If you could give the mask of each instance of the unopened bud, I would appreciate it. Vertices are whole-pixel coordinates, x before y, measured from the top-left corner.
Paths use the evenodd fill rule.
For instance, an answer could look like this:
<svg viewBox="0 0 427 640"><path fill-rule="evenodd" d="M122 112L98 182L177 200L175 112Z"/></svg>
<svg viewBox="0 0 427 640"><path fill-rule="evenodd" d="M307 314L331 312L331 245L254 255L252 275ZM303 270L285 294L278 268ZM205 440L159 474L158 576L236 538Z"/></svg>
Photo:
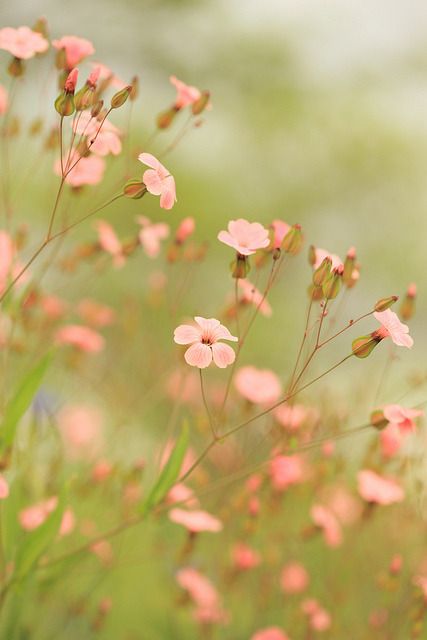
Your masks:
<svg viewBox="0 0 427 640"><path fill-rule="evenodd" d="M98 66L93 69L88 78L86 84L95 90L97 82L99 78L101 69L99 66Z"/></svg>
<svg viewBox="0 0 427 640"><path fill-rule="evenodd" d="M301 249L303 241L303 237L301 228L302 227L298 224L293 225L285 236L282 242L282 247L286 253L290 253L292 255L296 255Z"/></svg>
<svg viewBox="0 0 427 640"><path fill-rule="evenodd" d="M39 33L46 39L48 39L48 35L47 22L46 18L42 17L40 17L36 22L32 28L33 31Z"/></svg>
<svg viewBox="0 0 427 640"><path fill-rule="evenodd" d="M66 51L64 47L60 49L57 52L55 60L55 65L58 70L68 69L67 68L67 60Z"/></svg>
<svg viewBox="0 0 427 640"><path fill-rule="evenodd" d="M373 309L377 312L382 312L386 310L392 306L398 299L398 297L393 295L385 298L383 298L377 301Z"/></svg>
<svg viewBox="0 0 427 640"><path fill-rule="evenodd" d="M123 192L125 196L134 199L139 199L143 197L147 190L145 184L141 180L136 179L130 180L124 185Z"/></svg>
<svg viewBox="0 0 427 640"><path fill-rule="evenodd" d="M341 264L340 266L331 271L331 273L327 276L322 285L323 293L326 299L330 300L336 298L340 290L342 278L343 271L343 267Z"/></svg>
<svg viewBox="0 0 427 640"><path fill-rule="evenodd" d="M316 286L312 284L308 287L308 294L310 299L314 301L319 301L323 299L324 297L323 291L321 286Z"/></svg>
<svg viewBox="0 0 427 640"><path fill-rule="evenodd" d="M128 85L121 90L114 94L111 100L110 104L112 109L119 108L124 105L128 98L132 90L132 86Z"/></svg>
<svg viewBox="0 0 427 640"><path fill-rule="evenodd" d="M390 422L386 419L382 410L376 410L371 413L370 419L371 421L371 425L375 427L376 429L381 430L385 428L389 423Z"/></svg>
<svg viewBox="0 0 427 640"><path fill-rule="evenodd" d="M230 268L232 273L232 277L236 279L245 279L250 270L250 266L247 257L237 253L236 259L230 263Z"/></svg>
<svg viewBox="0 0 427 640"><path fill-rule="evenodd" d="M347 286L353 286L354 283L353 278L353 272L355 267L356 257L356 251L354 247L352 247L348 250L344 264L343 282Z"/></svg>
<svg viewBox="0 0 427 640"><path fill-rule="evenodd" d="M103 107L104 102L102 101L104 100L98 100L93 106L91 110L91 117L93 118L97 118Z"/></svg>
<svg viewBox="0 0 427 640"><path fill-rule="evenodd" d="M8 73L13 77L20 77L23 75L24 71L24 65L21 59L17 58L13 58L10 63L8 67Z"/></svg>
<svg viewBox="0 0 427 640"><path fill-rule="evenodd" d="M58 113L63 117L69 116L73 114L75 110L74 97L72 93L61 93L55 101L55 108Z"/></svg>
<svg viewBox="0 0 427 640"><path fill-rule="evenodd" d="M176 231L175 238L175 242L179 245L184 243L187 239L189 237L194 233L195 227L195 223L194 218L190 217L185 217L181 222L178 227Z"/></svg>
<svg viewBox="0 0 427 640"><path fill-rule="evenodd" d="M95 94L93 87L87 83L75 94L74 99L75 103L76 111L83 111L87 109L92 106Z"/></svg>
<svg viewBox="0 0 427 640"><path fill-rule="evenodd" d="M158 129L167 129L172 123L178 111L174 108L173 108L161 113L157 117L156 121Z"/></svg>
<svg viewBox="0 0 427 640"><path fill-rule="evenodd" d="M415 312L415 301L417 292L416 285L412 282L408 287L406 294L404 298L400 307L400 314L403 320L410 320L413 316Z"/></svg>
<svg viewBox="0 0 427 640"><path fill-rule="evenodd" d="M326 257L322 262L318 268L314 271L313 276L313 284L318 287L322 286L331 273L332 261L330 257Z"/></svg>
<svg viewBox="0 0 427 640"><path fill-rule="evenodd" d="M68 75L64 85L64 91L69 94L74 94L77 82L78 74L78 68L73 68Z"/></svg>
<svg viewBox="0 0 427 640"><path fill-rule="evenodd" d="M193 103L192 107L192 111L193 115L200 115L205 109L209 102L210 96L210 92L208 91L202 91L201 95L197 101Z"/></svg>
<svg viewBox="0 0 427 640"><path fill-rule="evenodd" d="M367 358L380 341L371 335L362 336L355 339L352 343L352 351L355 356L359 358Z"/></svg>
<svg viewBox="0 0 427 640"><path fill-rule="evenodd" d="M131 81L131 90L129 98L131 101L135 101L137 98L139 94L139 80L138 76L134 76Z"/></svg>
<svg viewBox="0 0 427 640"><path fill-rule="evenodd" d="M309 246L308 255L308 260L309 264L313 267L316 262L316 249L313 244Z"/></svg>

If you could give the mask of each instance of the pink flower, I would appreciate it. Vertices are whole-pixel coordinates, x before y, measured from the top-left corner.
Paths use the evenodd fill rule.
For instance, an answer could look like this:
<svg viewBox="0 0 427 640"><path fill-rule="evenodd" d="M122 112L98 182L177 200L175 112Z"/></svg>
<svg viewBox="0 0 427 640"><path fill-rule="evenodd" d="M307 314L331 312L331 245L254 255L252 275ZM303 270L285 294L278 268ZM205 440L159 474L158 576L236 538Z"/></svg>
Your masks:
<svg viewBox="0 0 427 640"><path fill-rule="evenodd" d="M103 250L110 254L113 258L113 263L116 268L121 268L125 263L125 258L122 245L113 228L110 224L102 220L99 220L94 224L98 232L98 238L99 244Z"/></svg>
<svg viewBox="0 0 427 640"><path fill-rule="evenodd" d="M73 510L70 508L68 508L64 511L59 531L59 536L65 536L71 534L75 527L75 518Z"/></svg>
<svg viewBox="0 0 427 640"><path fill-rule="evenodd" d="M64 315L67 306L65 302L58 297L54 295L47 295L43 296L40 302L41 307L48 318L55 320L59 318Z"/></svg>
<svg viewBox="0 0 427 640"><path fill-rule="evenodd" d="M7 51L17 58L26 60L32 58L38 53L44 52L48 49L49 45L48 41L39 33L32 30L26 26L22 26L16 29L10 27L6 27L0 30L0 48Z"/></svg>
<svg viewBox="0 0 427 640"><path fill-rule="evenodd" d="M282 404L274 410L274 415L278 422L284 427L292 431L298 430L310 414L313 412L302 405L294 405Z"/></svg>
<svg viewBox="0 0 427 640"><path fill-rule="evenodd" d="M3 85L0 84L0 115L4 115L6 113L8 106L8 93L6 89Z"/></svg>
<svg viewBox="0 0 427 640"><path fill-rule="evenodd" d="M272 229L274 234L273 243L273 248L277 249L280 248L283 240L291 228L291 226L285 222L281 220L275 219L271 224Z"/></svg>
<svg viewBox="0 0 427 640"><path fill-rule="evenodd" d="M175 181L173 177L165 167L152 155L148 153L143 153L138 156L138 160L151 168L144 172L142 179L149 193L156 196L160 196L160 207L168 210L171 209L176 201L176 190Z"/></svg>
<svg viewBox="0 0 427 640"><path fill-rule="evenodd" d="M113 72L109 67L101 63L97 62L92 62L91 65L93 69L98 75L101 81L106 81L114 87L119 90L123 89L127 84L117 76Z"/></svg>
<svg viewBox="0 0 427 640"><path fill-rule="evenodd" d="M309 576L306 570L302 564L297 562L291 562L283 567L280 579L280 585L285 594L298 594L304 591L308 587L309 581Z"/></svg>
<svg viewBox="0 0 427 640"><path fill-rule="evenodd" d="M236 250L240 255L247 256L254 254L259 249L267 247L270 243L268 230L263 227L259 222L251 223L244 219L231 220L228 225L228 231L220 231L217 237L220 241Z"/></svg>
<svg viewBox="0 0 427 640"><path fill-rule="evenodd" d="M189 325L181 325L176 328L174 332L174 342L181 345L191 345L185 352L184 357L187 363L200 369L208 367L213 360L218 367L225 368L234 362L235 358L235 354L232 348L228 345L218 342L221 340L238 341L237 337L232 336L228 329L220 323L220 321L213 318L207 319L196 315L195 320L199 326Z"/></svg>
<svg viewBox="0 0 427 640"><path fill-rule="evenodd" d="M64 90L66 93L70 93L74 94L75 91L78 78L78 70L79 69L75 68L70 71L70 72L67 77L64 84Z"/></svg>
<svg viewBox="0 0 427 640"><path fill-rule="evenodd" d="M281 491L286 490L289 486L303 482L306 476L303 460L299 455L295 454L290 456L278 455L274 457L270 462L269 471L274 489Z"/></svg>
<svg viewBox="0 0 427 640"><path fill-rule="evenodd" d="M80 187L86 185L95 185L100 183L103 178L105 167L105 162L103 158L92 155L85 157L80 157L74 153L71 157L69 167L73 167L65 179L66 183L73 187ZM55 163L54 168L56 174L61 176L61 163L59 158ZM64 163L66 162L67 158L64 158Z"/></svg>
<svg viewBox="0 0 427 640"><path fill-rule="evenodd" d="M322 263L325 258L329 257L332 262L332 270L344 266L342 260L338 255L329 253L328 251L319 248L315 248L315 262L313 265L313 269L316 270Z"/></svg>
<svg viewBox="0 0 427 640"><path fill-rule="evenodd" d="M252 635L250 640L290 640L288 635L282 631L279 627L275 626L265 628L258 631Z"/></svg>
<svg viewBox="0 0 427 640"><path fill-rule="evenodd" d="M342 532L341 527L336 517L332 511L323 505L315 504L311 509L310 515L316 526L322 529L326 544L331 547L338 547L342 542Z"/></svg>
<svg viewBox="0 0 427 640"><path fill-rule="evenodd" d="M402 432L410 432L415 430L416 425L413 419L424 415L424 411L415 409L405 408L397 404L391 404L383 407L383 412L385 417L391 424L395 424Z"/></svg>
<svg viewBox="0 0 427 640"><path fill-rule="evenodd" d="M194 104L201 96L200 90L195 87L186 84L178 79L172 75L169 79L172 85L174 85L177 91L177 95L175 101L175 105L176 109L181 109L186 107L186 106Z"/></svg>
<svg viewBox="0 0 427 640"><path fill-rule="evenodd" d="M195 222L193 217L187 217L182 220L177 229L175 235L175 240L177 244L182 244L194 233L195 227Z"/></svg>
<svg viewBox="0 0 427 640"><path fill-rule="evenodd" d="M89 142L94 141L90 148L93 153L104 157L110 153L113 155L119 155L122 149L120 135L121 131L106 118L102 123L102 127L100 121L96 118L92 117L90 111L83 111L75 121L74 126L75 133L87 137Z"/></svg>
<svg viewBox="0 0 427 640"><path fill-rule="evenodd" d="M395 479L382 476L371 470L363 470L358 473L358 489L359 493L364 500L382 505L389 505L394 503L403 501L405 494L402 488Z"/></svg>
<svg viewBox="0 0 427 640"><path fill-rule="evenodd" d="M424 599L427 603L427 576L423 575L418 575L414 577L413 582L414 585L420 587L423 593Z"/></svg>
<svg viewBox="0 0 427 640"><path fill-rule="evenodd" d="M330 628L332 622L330 614L324 609L320 605L316 599L313 598L304 600L301 607L302 611L309 617L309 623L312 629L320 632L325 631Z"/></svg>
<svg viewBox="0 0 427 640"><path fill-rule="evenodd" d="M8 497L9 493L9 485L7 481L1 473L0 475L0 500L2 500Z"/></svg>
<svg viewBox="0 0 427 640"><path fill-rule="evenodd" d="M115 319L115 312L111 307L104 305L90 299L83 299L78 303L77 310L80 316L84 322L95 327L103 327L111 325Z"/></svg>
<svg viewBox="0 0 427 640"><path fill-rule="evenodd" d="M93 45L89 40L71 35L69 36L64 36L60 39L52 40L52 46L59 50L65 49L67 68L71 69L76 66L85 58L95 52Z"/></svg>
<svg viewBox="0 0 427 640"><path fill-rule="evenodd" d="M169 513L169 517L172 522L179 524L187 528L190 533L209 532L218 532L222 530L223 526L221 521L205 511L199 510L189 511L178 508L174 508Z"/></svg>
<svg viewBox="0 0 427 640"><path fill-rule="evenodd" d="M381 340L382 338L390 337L397 346L403 346L409 348L413 347L413 340L409 335L409 330L408 326L402 323L396 314L391 309L381 312L374 312L373 314L375 318L382 326L375 332Z"/></svg>
<svg viewBox="0 0 427 640"><path fill-rule="evenodd" d="M18 517L22 528L28 531L32 531L42 525L50 514L56 509L58 501L57 497L53 496L53 497L21 510Z"/></svg>
<svg viewBox="0 0 427 640"><path fill-rule="evenodd" d="M178 483L173 486L170 490L167 495L167 500L168 504L181 503L185 503L186 506L190 508L196 508L199 506L199 502L195 496L193 490L188 487L182 483Z"/></svg>
<svg viewBox="0 0 427 640"><path fill-rule="evenodd" d="M244 543L237 543L234 547L232 552L233 562L235 566L238 570L244 571L252 569L256 567L260 564L261 560L259 553L246 544Z"/></svg>
<svg viewBox="0 0 427 640"><path fill-rule="evenodd" d="M263 294L251 283L247 279L243 279L238 279L238 285L242 291L242 296L240 300L241 303L251 304L257 308L259 308L260 313L269 318L272 314L272 310L270 305Z"/></svg>
<svg viewBox="0 0 427 640"><path fill-rule="evenodd" d="M13 242L11 237L6 231L0 230L0 292L4 289L7 283L8 278L11 271L15 251Z"/></svg>
<svg viewBox="0 0 427 640"><path fill-rule="evenodd" d="M273 371L265 369L265 370L258 369L252 366L247 366L239 369L235 378L235 385L240 394L249 401L256 404L270 404L277 401L281 394L281 386L279 378Z"/></svg>
<svg viewBox="0 0 427 640"><path fill-rule="evenodd" d="M102 416L99 410L95 407L84 405L67 405L60 410L57 416L57 422L59 431L63 440L67 456L72 459L90 459L99 454L102 443Z"/></svg>
<svg viewBox="0 0 427 640"><path fill-rule="evenodd" d="M197 608L195 615L196 620L202 623L210 624L227 621L227 615L222 606L219 594L210 581L198 571L189 567L178 571L176 578L179 585L187 591Z"/></svg>
<svg viewBox="0 0 427 640"><path fill-rule="evenodd" d="M70 345L82 351L90 353L99 353L104 347L105 342L103 337L95 331L87 327L80 325L66 325L57 331L56 336L56 342L60 344Z"/></svg>
<svg viewBox="0 0 427 640"><path fill-rule="evenodd" d="M390 458L394 456L401 448L405 438L405 435L401 432L396 424L390 423L386 428L382 429L379 436L380 440L381 451L382 455L386 458Z"/></svg>
<svg viewBox="0 0 427 640"><path fill-rule="evenodd" d="M139 234L139 240L145 252L149 257L154 258L158 256L161 248L161 240L166 239L169 235L169 226L165 223L152 223L149 219L144 216L138 216L138 222L143 226Z"/></svg>

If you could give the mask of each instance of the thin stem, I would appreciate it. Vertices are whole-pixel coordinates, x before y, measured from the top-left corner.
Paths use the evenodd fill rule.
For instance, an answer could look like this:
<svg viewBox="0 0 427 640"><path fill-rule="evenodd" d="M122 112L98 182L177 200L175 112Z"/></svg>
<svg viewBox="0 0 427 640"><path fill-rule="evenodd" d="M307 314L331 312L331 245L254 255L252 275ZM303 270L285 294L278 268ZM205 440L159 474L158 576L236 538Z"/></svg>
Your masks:
<svg viewBox="0 0 427 640"><path fill-rule="evenodd" d="M239 278L235 278L235 305L236 323L236 327L237 337L240 338L240 332L239 311L239 288L238 286Z"/></svg>
<svg viewBox="0 0 427 640"><path fill-rule="evenodd" d="M47 233L46 240L48 243L50 240L55 218L57 210L65 182L65 177L66 176L62 175L60 185L56 197L53 209L51 215Z"/></svg>
<svg viewBox="0 0 427 640"><path fill-rule="evenodd" d="M96 141L97 138L99 134L106 119L110 113L112 109L111 106L110 108L106 113L101 121L98 129L95 135L90 141L87 151L90 151L91 148ZM67 177L80 161L82 157L79 157L71 166L65 173L64 177Z"/></svg>
<svg viewBox="0 0 427 640"><path fill-rule="evenodd" d="M311 296L306 318L306 322L304 330L303 337L301 341L295 364L292 373L288 389L292 388L297 369L298 367L303 350L308 334L308 329L313 303L313 296Z"/></svg>
<svg viewBox="0 0 427 640"><path fill-rule="evenodd" d="M217 440L217 436L212 416L210 411L208 405L205 392L203 378L202 369L199 369L200 379L201 393L204 405L209 422L213 437L215 441Z"/></svg>
<svg viewBox="0 0 427 640"><path fill-rule="evenodd" d="M374 309L360 316L354 320L350 320L349 322L344 328L337 332L329 338L318 344L319 348L323 347L325 345L346 331L360 321L365 318L368 317L374 313Z"/></svg>

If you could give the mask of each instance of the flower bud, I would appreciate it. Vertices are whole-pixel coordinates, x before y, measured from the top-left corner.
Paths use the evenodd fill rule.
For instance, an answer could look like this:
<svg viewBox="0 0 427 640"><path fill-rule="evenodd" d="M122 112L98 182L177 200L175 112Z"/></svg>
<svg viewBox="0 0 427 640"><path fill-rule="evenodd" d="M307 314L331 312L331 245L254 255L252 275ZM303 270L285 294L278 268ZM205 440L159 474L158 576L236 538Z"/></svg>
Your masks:
<svg viewBox="0 0 427 640"><path fill-rule="evenodd" d="M21 77L24 73L24 65L22 60L18 58L13 58L10 63L8 67L8 73L13 77Z"/></svg>
<svg viewBox="0 0 427 640"><path fill-rule="evenodd" d="M134 199L140 199L147 191L145 184L140 180L134 179L128 181L123 188L123 192L125 196Z"/></svg>
<svg viewBox="0 0 427 640"><path fill-rule="evenodd" d="M194 218L190 217L185 217L181 222L178 227L176 231L175 238L175 242L179 245L184 243L187 239L189 237L194 233L195 227L195 223Z"/></svg>
<svg viewBox="0 0 427 640"><path fill-rule="evenodd" d="M93 106L91 110L91 117L93 118L97 118L103 107L104 102L102 101L104 100L98 100Z"/></svg>
<svg viewBox="0 0 427 640"><path fill-rule="evenodd" d="M359 358L367 358L379 342L379 340L375 338L370 334L355 339L352 343L352 351L355 356Z"/></svg>
<svg viewBox="0 0 427 640"><path fill-rule="evenodd" d="M32 31L39 33L46 39L48 39L48 35L47 22L46 18L42 17L40 17L36 22L32 28Z"/></svg>
<svg viewBox="0 0 427 640"><path fill-rule="evenodd" d="M303 241L303 237L301 228L302 227L298 224L293 225L285 236L282 242L282 247L286 253L290 253L292 255L296 255L301 249Z"/></svg>
<svg viewBox="0 0 427 640"><path fill-rule="evenodd" d="M376 429L380 430L384 429L389 423L390 422L386 419L382 410L378 409L373 411L370 417L372 427L373 425Z"/></svg>
<svg viewBox="0 0 427 640"><path fill-rule="evenodd" d="M330 273L323 282L322 287L323 293L326 299L330 300L336 298L340 290L342 278L343 271L343 267L339 266L330 272Z"/></svg>
<svg viewBox="0 0 427 640"><path fill-rule="evenodd" d="M74 95L77 82L78 74L78 68L73 68L68 75L64 85L64 91L69 94L73 94Z"/></svg>
<svg viewBox="0 0 427 640"><path fill-rule="evenodd" d="M343 282L347 286L353 286L354 283L353 278L353 272L355 267L356 257L356 251L354 247L352 247L348 250L344 264Z"/></svg>
<svg viewBox="0 0 427 640"><path fill-rule="evenodd" d="M64 47L60 49L57 52L55 60L55 65L58 70L68 69L67 68L67 62L66 51Z"/></svg>
<svg viewBox="0 0 427 640"><path fill-rule="evenodd" d="M410 320L413 316L415 312L415 302L417 290L416 289L416 285L413 283L408 286L408 288L405 297L402 302L400 309L400 314L403 320Z"/></svg>
<svg viewBox="0 0 427 640"><path fill-rule="evenodd" d="M73 114L75 110L74 97L72 93L61 93L55 101L54 105L57 112L63 117L69 116Z"/></svg>
<svg viewBox="0 0 427 640"><path fill-rule="evenodd" d="M131 81L131 90L129 98L131 101L135 101L137 98L139 94L139 80L138 76L134 76Z"/></svg>
<svg viewBox="0 0 427 640"><path fill-rule="evenodd" d="M167 129L172 123L178 111L174 108L173 108L161 113L157 117L156 121L158 129Z"/></svg>
<svg viewBox="0 0 427 640"><path fill-rule="evenodd" d="M201 95L197 101L193 103L192 107L192 111L193 115L200 115L205 109L209 102L210 96L210 92L208 91L202 91Z"/></svg>
<svg viewBox="0 0 427 640"><path fill-rule="evenodd" d="M236 279L245 279L250 270L250 266L247 257L237 253L235 260L231 262L230 267L232 273L232 277Z"/></svg>
<svg viewBox="0 0 427 640"><path fill-rule="evenodd" d="M86 82L87 85L93 89L95 89L100 75L100 67L98 66L93 69L88 78Z"/></svg>
<svg viewBox="0 0 427 640"><path fill-rule="evenodd" d="M316 262L316 247L315 249L314 245L310 245L308 252L308 261L311 267L312 266L313 267Z"/></svg>
<svg viewBox="0 0 427 640"><path fill-rule="evenodd" d="M324 297L323 291L321 286L316 286L312 284L308 287L308 294L310 299L314 301L319 301L323 299Z"/></svg>
<svg viewBox="0 0 427 640"><path fill-rule="evenodd" d="M326 257L322 262L320 266L314 271L313 276L313 284L318 287L323 285L325 281L329 276L331 272L332 262L331 257Z"/></svg>
<svg viewBox="0 0 427 640"><path fill-rule="evenodd" d="M383 298L377 301L375 305L374 310L377 312L382 312L386 310L392 306L398 299L398 297L396 296L388 296L390 297Z"/></svg>
<svg viewBox="0 0 427 640"><path fill-rule="evenodd" d="M74 99L75 103L76 111L82 111L87 109L92 106L95 94L93 87L87 83L75 94Z"/></svg>
<svg viewBox="0 0 427 640"><path fill-rule="evenodd" d="M111 108L114 109L119 108L124 105L128 98L132 90L132 86L128 85L121 90L114 94L111 100Z"/></svg>

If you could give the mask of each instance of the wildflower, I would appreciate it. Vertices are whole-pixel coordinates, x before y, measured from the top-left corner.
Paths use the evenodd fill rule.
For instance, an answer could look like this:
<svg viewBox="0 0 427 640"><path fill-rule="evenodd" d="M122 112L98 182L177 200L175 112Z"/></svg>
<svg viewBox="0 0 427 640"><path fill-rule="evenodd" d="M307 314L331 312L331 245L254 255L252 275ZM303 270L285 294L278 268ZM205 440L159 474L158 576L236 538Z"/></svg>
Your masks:
<svg viewBox="0 0 427 640"><path fill-rule="evenodd" d="M84 59L95 52L93 45L89 40L75 36L69 35L52 41L52 45L58 50L65 50L66 65L68 69L71 69L79 64Z"/></svg>
<svg viewBox="0 0 427 640"><path fill-rule="evenodd" d="M188 511L180 508L173 508L169 513L169 517L172 522L184 526L190 533L209 532L218 532L222 530L223 526L221 521L205 511L199 510Z"/></svg>
<svg viewBox="0 0 427 640"><path fill-rule="evenodd" d="M252 569L256 567L260 564L261 560L259 553L246 544L241 542L236 544L233 549L232 554L233 563L238 570L244 571Z"/></svg>
<svg viewBox="0 0 427 640"><path fill-rule="evenodd" d="M126 85L126 83L113 73L113 71L107 66L99 62L92 62L91 65L93 70L92 74L95 70L100 80L107 85L110 85L118 89L123 89Z"/></svg>
<svg viewBox="0 0 427 640"><path fill-rule="evenodd" d="M332 269L336 269L344 266L343 262L339 256L335 254L332 254L325 250L320 248L315 248L315 260L313 265L313 269L316 270L322 263L325 258L330 258L332 265Z"/></svg>
<svg viewBox="0 0 427 640"><path fill-rule="evenodd" d="M309 576L304 566L298 562L290 562L282 568L280 580L280 585L284 593L289 594L298 594L303 592L308 587L309 581Z"/></svg>
<svg viewBox="0 0 427 640"><path fill-rule="evenodd" d="M316 526L322 529L325 541L328 546L333 547L339 546L342 542L342 532L341 527L334 513L326 507L320 504L316 504L312 506L310 514L312 519Z"/></svg>
<svg viewBox="0 0 427 640"><path fill-rule="evenodd" d="M91 459L98 455L102 445L102 434L103 422L101 414L97 407L81 404L65 405L58 413L56 417L59 432L63 441L66 454L70 459Z"/></svg>
<svg viewBox="0 0 427 640"><path fill-rule="evenodd" d="M177 95L175 101L174 107L179 110L193 104L198 101L201 96L201 91L193 86L188 85L181 81L173 75L169 79L171 83L177 90Z"/></svg>
<svg viewBox="0 0 427 640"><path fill-rule="evenodd" d="M414 430L416 426L413 419L424 415L424 411L422 410L406 408L396 404L391 404L383 407L383 412L384 416L391 424L395 424L401 432L410 432Z"/></svg>
<svg viewBox="0 0 427 640"><path fill-rule="evenodd" d="M362 498L368 502L376 503L382 505L389 505L397 502L401 502L404 498L404 492L402 488L395 479L388 477L382 476L371 470L364 469L358 473L358 491Z"/></svg>
<svg viewBox="0 0 427 640"><path fill-rule="evenodd" d="M0 48L7 51L20 60L26 60L32 58L38 53L43 53L48 49L49 45L48 41L39 33L32 30L26 26L22 26L16 29L11 27L6 27L0 30Z"/></svg>
<svg viewBox="0 0 427 640"><path fill-rule="evenodd" d="M220 231L217 237L220 241L236 250L239 255L248 256L253 254L259 249L266 248L270 243L268 231L258 222L251 223L242 218L230 221L228 225L228 231Z"/></svg>
<svg viewBox="0 0 427 640"><path fill-rule="evenodd" d="M176 190L175 181L173 177L165 167L152 155L148 153L143 153L138 156L138 160L151 168L144 172L142 179L148 191L153 195L160 196L160 207L166 209L171 209L176 201Z"/></svg>
<svg viewBox="0 0 427 640"><path fill-rule="evenodd" d="M9 485L7 481L1 473L0 475L0 500L2 500L8 497L9 493Z"/></svg>
<svg viewBox="0 0 427 640"><path fill-rule="evenodd" d="M235 378L235 385L240 394L249 401L255 404L270 404L276 402L280 396L281 392L281 387L279 379L273 371L265 369L265 370L258 369L252 366L247 366L239 369Z"/></svg>
<svg viewBox="0 0 427 640"><path fill-rule="evenodd" d="M92 155L85 157L81 157L75 152L71 157L69 163L69 168L74 167L66 174L65 182L71 186L77 188L86 185L97 185L102 181L105 169L105 162L102 158ZM54 169L56 174L61 176L61 163L59 158L55 164Z"/></svg>
<svg viewBox="0 0 427 640"><path fill-rule="evenodd" d="M184 354L185 361L192 366L200 367L200 369L208 367L212 361L220 368L224 368L233 363L235 359L235 354L232 348L228 345L218 342L221 340L238 341L237 337L231 335L228 329L220 323L220 321L213 318L209 319L196 316L195 321L200 326L188 325L181 325L176 328L174 334L174 340L177 344L184 345L191 345Z"/></svg>
<svg viewBox="0 0 427 640"><path fill-rule="evenodd" d="M300 483L304 480L306 475L303 460L301 456L297 455L286 456L282 455L277 455L270 461L269 470L273 487L273 488L279 491L286 490L289 486Z"/></svg>
<svg viewBox="0 0 427 640"><path fill-rule="evenodd" d="M27 531L31 531L42 525L50 514L56 509L58 502L58 498L54 496L39 503L35 504L20 511L18 518L22 528Z"/></svg>
<svg viewBox="0 0 427 640"><path fill-rule="evenodd" d="M74 127L74 132L79 135L84 135L90 143L90 150L94 153L101 156L105 156L110 153L113 155L119 155L122 149L120 134L120 130L116 127L107 119L103 120L102 125L100 121L92 117L89 111L85 111L75 120Z"/></svg>
<svg viewBox="0 0 427 640"><path fill-rule="evenodd" d="M175 235L175 242L180 245L184 243L194 232L195 228L195 222L193 217L187 217L182 220L177 229Z"/></svg>
<svg viewBox="0 0 427 640"><path fill-rule="evenodd" d="M242 296L239 301L244 304L251 304L258 308L260 313L269 318L272 314L272 310L270 305L263 294L248 280L244 278L240 278L238 281L238 285L242 291Z"/></svg>
<svg viewBox="0 0 427 640"><path fill-rule="evenodd" d="M313 420L317 419L316 411L299 404L292 405L286 404L282 404L274 410L274 415L277 420L282 426L291 431L298 430L306 420L310 418Z"/></svg>
<svg viewBox="0 0 427 640"><path fill-rule="evenodd" d="M181 587L186 590L197 608L195 615L196 619L202 623L213 623L224 622L228 619L223 607L218 592L209 580L199 572L191 567L187 567L179 570L176 576L176 580Z"/></svg>
<svg viewBox="0 0 427 640"><path fill-rule="evenodd" d="M258 631L252 635L250 640L290 640L287 634L283 632L280 628L276 626L265 628Z"/></svg>
<svg viewBox="0 0 427 640"><path fill-rule="evenodd" d="M98 232L98 238L101 248L113 257L113 263L116 268L121 268L125 262L122 245L113 228L110 224L102 220L98 220L95 225Z"/></svg>
<svg viewBox="0 0 427 640"><path fill-rule="evenodd" d="M151 258L157 257L161 248L161 240L166 239L169 235L169 226L165 223L152 223L149 219L144 216L138 216L138 222L143 226L139 233L139 240L146 254Z"/></svg>
<svg viewBox="0 0 427 640"><path fill-rule="evenodd" d="M115 312L111 307L104 305L90 299L82 299L78 304L77 311L84 322L94 327L103 327L111 325L115 319Z"/></svg>
<svg viewBox="0 0 427 640"><path fill-rule="evenodd" d="M413 340L409 335L409 328L399 320L398 315L389 309L382 312L374 312L374 318L382 325L375 333L375 338L379 338L381 340L389 336L397 346L403 346L409 348L413 347Z"/></svg>
<svg viewBox="0 0 427 640"><path fill-rule="evenodd" d="M56 343L73 346L82 351L90 353L99 353L104 347L105 342L103 337L95 331L87 327L80 325L71 325L71 324L63 327L56 332Z"/></svg>
<svg viewBox="0 0 427 640"><path fill-rule="evenodd" d="M290 230L292 226L281 220L277 219L272 221L271 226L273 233L273 238L272 245L273 249L281 249L282 242L285 237Z"/></svg>

